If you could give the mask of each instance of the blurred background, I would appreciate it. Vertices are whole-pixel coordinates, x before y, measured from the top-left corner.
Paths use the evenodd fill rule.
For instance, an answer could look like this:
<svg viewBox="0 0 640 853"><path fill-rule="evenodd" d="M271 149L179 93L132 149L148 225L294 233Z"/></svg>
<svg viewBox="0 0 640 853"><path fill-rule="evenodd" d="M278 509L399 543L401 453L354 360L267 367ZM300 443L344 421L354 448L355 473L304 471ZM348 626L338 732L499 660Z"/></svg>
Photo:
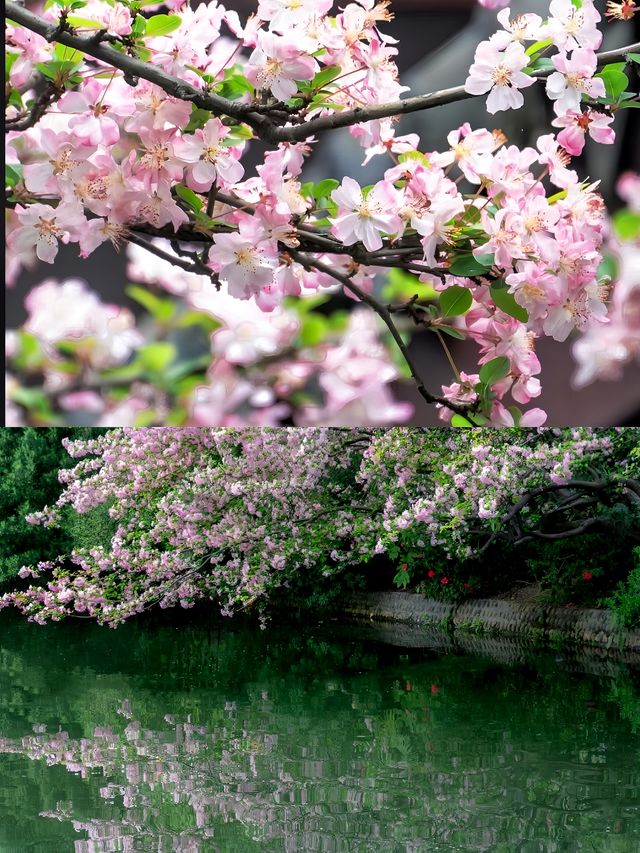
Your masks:
<svg viewBox="0 0 640 853"><path fill-rule="evenodd" d="M477 44L498 29L494 11L483 9L471 0L393 0L390 8L396 17L381 28L399 41L396 60L402 83L411 87L410 94L417 95L464 83ZM542 365L542 395L531 403L548 411L549 426L591 425L595 426L640 425L640 364L628 364L620 382L596 382L577 390L570 385L576 367L570 355L571 339L563 344L545 338L537 342L536 350ZM470 99L401 118L397 133L418 132L423 152L446 148L446 133L468 121L472 127L502 128L510 142L521 146L534 143L539 134L550 132L551 107L538 86L526 90L524 109L487 115L484 98ZM51 276L60 281L71 276L84 279L106 300L126 305L136 314L140 308L124 295L126 256L116 254L109 244L103 244L85 262L78 257L77 246L61 247L55 263L23 272L14 287L6 290L7 326L13 329L25 320L24 297L32 286ZM615 194L615 179L626 170L640 171L640 110L627 109L618 113L614 126L617 136L615 145L600 146L588 141L582 156L572 161L581 178L600 179L600 190L612 212L622 204ZM380 179L389 162L383 157L373 158L365 169L361 165L365 153L345 129L320 136L302 178L315 181L351 175L364 185ZM424 331L415 335L410 346L429 388L435 391L452 381L451 370L436 337ZM640 40L640 15L632 21L600 24L605 36L601 50L609 50ZM434 410L425 404L409 382L395 382L395 396L415 403L414 426L441 425ZM473 343L450 341L458 368L470 371L477 363L477 348ZM549 0L512 0L511 16L528 11L547 17ZM245 162L247 178L261 159L261 143L253 143ZM250 0L229 0L224 5L246 16L258 5ZM335 296L328 309L354 306L353 300ZM602 15L605 3L596 3Z"/></svg>

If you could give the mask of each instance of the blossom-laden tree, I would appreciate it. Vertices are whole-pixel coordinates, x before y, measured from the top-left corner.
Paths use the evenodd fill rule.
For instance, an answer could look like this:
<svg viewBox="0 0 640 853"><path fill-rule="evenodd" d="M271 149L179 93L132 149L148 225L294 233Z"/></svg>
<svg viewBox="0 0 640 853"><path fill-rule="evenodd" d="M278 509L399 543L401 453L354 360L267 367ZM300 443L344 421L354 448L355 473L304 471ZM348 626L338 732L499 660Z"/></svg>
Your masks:
<svg viewBox="0 0 640 853"><path fill-rule="evenodd" d="M139 247L174 267L161 275L160 286L179 296L178 305L137 286L129 294L149 310L157 323L149 341L125 308L102 304L82 283L47 281L29 295L29 320L8 347L18 377L9 382L12 421L61 422L66 410L106 425L279 423L380 424L405 421L411 410L393 402L386 384L398 374L377 341L377 331L359 310L341 342L344 317L333 324L299 305L337 287L376 313L423 398L455 423L538 426L547 416L538 408L519 410L540 394L535 339L546 335L563 342L574 329L585 332L579 353L583 383L599 373L611 375L638 352L637 260L624 258L617 271L603 261L606 220L596 181L583 181L570 164L589 136L601 145L613 142L616 112L639 105L635 90L640 44L600 53L600 17L591 0L552 0L548 18L499 11L497 32L478 47L465 85L403 100L394 58L399 50L381 28L391 17L387 1L357 0L331 16L331 0L262 0L246 22L215 0L192 9L182 0L172 0L160 11L139 0L47 0L40 15L8 0L8 258L11 276L23 265L54 262L60 243L76 243L83 258L103 243ZM518 109L529 87L544 86L556 118L534 147L518 148L498 133L465 125L450 132L447 151L422 151L417 134L395 135L396 117L461 99L487 95L487 112ZM303 183L303 165L319 134L346 126L363 147L365 159L387 155L392 162L378 183L363 187L353 178ZM400 330L404 324L434 332L447 352L445 337L472 339L479 347L478 373L460 373L451 358L454 382L438 392L425 382ZM185 357L180 334L213 334L213 356ZM247 175L242 157L253 139L267 147L255 174ZM616 239L638 243L638 213L632 211L616 228ZM595 331L608 322L605 284L618 275L607 345ZM628 21L636 12L635 3L609 3L608 17ZM375 288L375 275L392 270L395 285L382 296ZM69 317L56 303L80 305Z"/></svg>
<svg viewBox="0 0 640 853"><path fill-rule="evenodd" d="M66 557L21 569L20 576L38 582L0 598L0 606L15 605L36 622L79 614L113 626L154 605L191 607L199 600L216 600L226 615L255 603L262 608L281 587L318 583L381 554L396 557L398 543L409 535L425 550L448 559L473 560L498 543L520 543L533 539L553 541L591 531L619 529L610 506L626 507L630 540L637 541L640 515L640 437L637 430L515 430L457 431L397 429L365 432L321 429L115 429L91 441L64 442L69 453L81 461L59 475L66 487L57 504L27 518L32 522L55 526L65 506L83 514L103 504L118 525L110 546L78 548Z"/></svg>

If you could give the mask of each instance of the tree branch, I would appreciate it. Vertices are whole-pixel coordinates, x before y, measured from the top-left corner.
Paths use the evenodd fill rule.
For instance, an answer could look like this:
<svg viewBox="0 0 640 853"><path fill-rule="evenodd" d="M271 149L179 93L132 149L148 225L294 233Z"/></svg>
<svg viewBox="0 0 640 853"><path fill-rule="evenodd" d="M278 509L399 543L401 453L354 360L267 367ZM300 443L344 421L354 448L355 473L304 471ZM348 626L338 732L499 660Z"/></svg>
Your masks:
<svg viewBox="0 0 640 853"><path fill-rule="evenodd" d="M14 0L6 0L6 15L8 19L38 34L50 42L56 42L80 51L124 72L126 78L142 78L160 87L167 93L181 100L190 101L217 116L229 116L245 122L257 129L268 123L268 119L251 111L247 105L234 102L215 94L203 92L185 81L166 73L156 66L120 52L103 43L106 37L101 33L86 37L77 35L59 26L55 26L21 6Z"/></svg>
<svg viewBox="0 0 640 853"><path fill-rule="evenodd" d="M464 86L457 86L427 94L393 102L340 112L310 120L296 127L274 127L259 135L273 143L302 141L310 136L326 131L349 126L363 122L422 111L473 97L485 97L472 95L465 91ZM640 51L640 42L618 49L597 54L599 68L608 63L625 60L627 53ZM537 79L544 79L557 69L552 68L535 71L530 75Z"/></svg>
<svg viewBox="0 0 640 853"><path fill-rule="evenodd" d="M470 404L458 404L451 401L446 398L434 395L427 389L415 363L395 324L388 308L355 284L349 276L339 273L331 267L315 258L311 258L299 252L291 251L292 257L308 269L312 268L324 273L335 279L367 305L383 320L399 349L409 369L421 396L430 404L439 404L448 408L454 412L465 415L477 408L477 401Z"/></svg>
<svg viewBox="0 0 640 853"><path fill-rule="evenodd" d="M315 118L294 126L281 127L282 121L291 121L300 117L284 114L278 105L262 107L265 113L259 112L250 105L237 103L212 93L205 92L180 79L166 73L156 66L119 52L103 43L109 38L102 31L87 37L79 36L59 25L55 26L21 6L14 0L6 0L6 14L9 19L40 35L50 42L56 42L81 51L124 72L125 79L142 78L159 86L168 94L185 101L189 101L217 116L228 116L249 124L258 136L271 144L302 141L318 133L373 120L422 111L476 96L466 92L463 85L412 98L345 111ZM640 42L597 54L598 67L625 59L628 53L640 51ZM531 77L542 79L548 77L555 68L533 71Z"/></svg>

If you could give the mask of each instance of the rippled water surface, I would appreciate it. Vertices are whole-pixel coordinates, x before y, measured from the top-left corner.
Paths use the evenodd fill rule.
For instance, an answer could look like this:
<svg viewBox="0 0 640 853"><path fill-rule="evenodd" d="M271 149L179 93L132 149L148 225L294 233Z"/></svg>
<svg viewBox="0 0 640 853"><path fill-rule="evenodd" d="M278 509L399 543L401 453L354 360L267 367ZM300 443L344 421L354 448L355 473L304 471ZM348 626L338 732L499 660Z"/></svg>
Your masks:
<svg viewBox="0 0 640 853"><path fill-rule="evenodd" d="M566 655L520 656L519 663L499 664L487 657L399 648L356 637L357 630L325 626L307 631L227 625L210 629L197 623L125 625L115 631L81 623L37 627L4 612L0 619L0 853L19 851L326 851L595 851L635 853L640 850L640 693L637 673L607 663L586 666L593 674L573 672Z"/></svg>

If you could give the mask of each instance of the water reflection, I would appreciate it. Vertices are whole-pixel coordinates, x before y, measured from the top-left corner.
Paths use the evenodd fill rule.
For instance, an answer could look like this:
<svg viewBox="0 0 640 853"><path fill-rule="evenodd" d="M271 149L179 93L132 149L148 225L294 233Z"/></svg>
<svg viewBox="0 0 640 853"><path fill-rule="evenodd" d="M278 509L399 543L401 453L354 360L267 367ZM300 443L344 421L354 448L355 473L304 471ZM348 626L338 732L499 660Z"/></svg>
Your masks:
<svg viewBox="0 0 640 853"><path fill-rule="evenodd" d="M632 673L620 666L612 679L559 671L555 656L532 659L529 652L511 667L484 658L393 648L367 639L337 638L336 632L259 631L247 626L212 633L202 626L130 625L114 631L85 625L33 626L3 615L0 672L0 849L68 851L390 851L552 851L597 850L630 853L640 850L640 694Z"/></svg>

